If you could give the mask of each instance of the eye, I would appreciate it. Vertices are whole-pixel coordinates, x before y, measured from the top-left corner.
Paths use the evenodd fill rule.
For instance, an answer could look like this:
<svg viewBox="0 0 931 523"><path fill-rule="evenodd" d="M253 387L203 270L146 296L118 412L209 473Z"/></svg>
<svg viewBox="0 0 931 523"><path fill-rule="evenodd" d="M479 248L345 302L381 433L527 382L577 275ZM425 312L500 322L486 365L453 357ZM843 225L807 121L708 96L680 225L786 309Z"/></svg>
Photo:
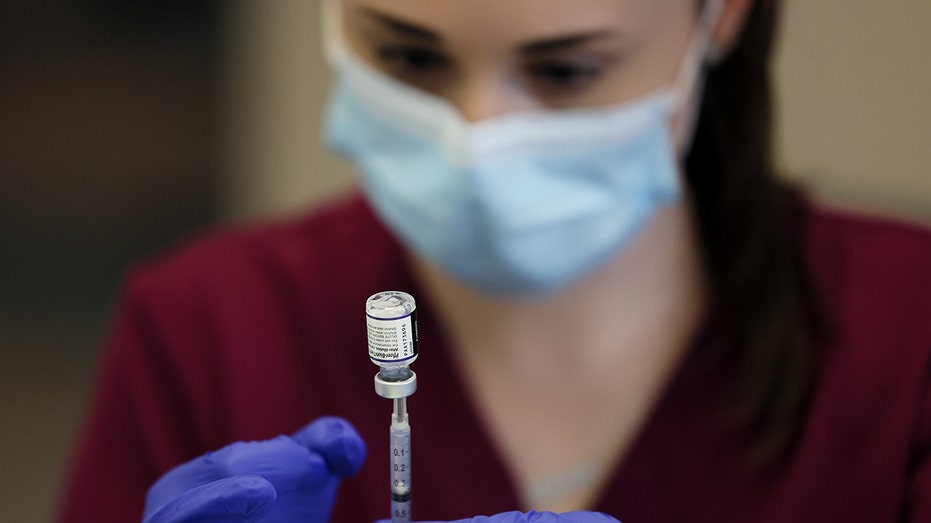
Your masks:
<svg viewBox="0 0 931 523"><path fill-rule="evenodd" d="M531 79L538 87L548 91L563 91L576 92L584 90L589 87L602 77L603 70L602 66L571 61L559 60L553 60L530 64L527 69Z"/></svg>
<svg viewBox="0 0 931 523"><path fill-rule="evenodd" d="M434 73L442 70L449 65L449 60L445 55L424 47L405 45L399 46L390 46L378 48L376 52L381 68L390 74L403 79L414 79L419 76Z"/></svg>

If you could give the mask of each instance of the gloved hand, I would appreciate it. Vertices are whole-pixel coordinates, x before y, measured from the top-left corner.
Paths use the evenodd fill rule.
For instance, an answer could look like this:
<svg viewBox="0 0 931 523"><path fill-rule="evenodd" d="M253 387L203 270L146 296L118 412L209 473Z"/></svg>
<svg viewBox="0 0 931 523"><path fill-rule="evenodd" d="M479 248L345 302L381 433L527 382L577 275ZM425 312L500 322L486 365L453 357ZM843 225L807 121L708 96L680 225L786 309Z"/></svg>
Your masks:
<svg viewBox="0 0 931 523"><path fill-rule="evenodd" d="M314 421L290 437L284 436L257 442L238 442L180 465L165 474L148 490L143 523L174 523L207 521L238 522L288 522L325 523L330 515L340 478L352 475L358 470L365 458L366 446L350 424L341 418L327 417Z"/></svg>
<svg viewBox="0 0 931 523"><path fill-rule="evenodd" d="M558 514L550 512L532 512L523 513L515 511L503 513L491 516L477 516L473 518L463 519L446 523L620 523L614 518L602 513L582 511L577 511ZM390 520L380 520L375 523L390 523ZM419 522L423 523L444 523L442 522Z"/></svg>

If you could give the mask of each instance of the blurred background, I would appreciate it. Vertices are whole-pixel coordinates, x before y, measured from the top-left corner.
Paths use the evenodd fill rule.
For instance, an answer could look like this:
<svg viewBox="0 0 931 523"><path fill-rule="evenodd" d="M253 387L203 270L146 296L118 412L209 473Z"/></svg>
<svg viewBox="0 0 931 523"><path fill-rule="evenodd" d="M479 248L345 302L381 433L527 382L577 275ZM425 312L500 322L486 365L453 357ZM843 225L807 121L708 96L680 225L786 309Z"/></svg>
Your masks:
<svg viewBox="0 0 931 523"><path fill-rule="evenodd" d="M317 0L209 1L5 0L0 6L0 471L0 522L43 521L51 518L70 444L85 406L95 359L120 282L127 268L210 228L250 219L267 219L299 212L348 188L352 178L346 165L327 155L319 140L319 121L329 81L320 55ZM787 0L778 57L779 160L785 172L810 186L823 201L931 224L931 105L926 98L931 91L931 3L926 0Z"/></svg>

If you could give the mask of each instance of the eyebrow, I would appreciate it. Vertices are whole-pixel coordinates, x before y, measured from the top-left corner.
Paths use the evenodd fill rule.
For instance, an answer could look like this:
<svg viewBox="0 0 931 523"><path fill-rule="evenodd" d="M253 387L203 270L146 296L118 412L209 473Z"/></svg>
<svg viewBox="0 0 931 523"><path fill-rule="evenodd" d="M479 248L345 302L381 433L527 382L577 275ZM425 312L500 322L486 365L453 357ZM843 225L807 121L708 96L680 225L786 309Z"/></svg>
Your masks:
<svg viewBox="0 0 931 523"><path fill-rule="evenodd" d="M593 41L602 40L616 36L616 31L605 29L547 39L526 43L519 47L520 54L533 56L567 50L587 44ZM433 43L438 43L443 40L439 33L426 27L408 22L368 7L360 6L358 11L363 15L373 19L395 32L405 36L418 38Z"/></svg>
<svg viewBox="0 0 931 523"><path fill-rule="evenodd" d="M421 39L438 44L442 39L438 33L425 27L414 24L391 16L368 7L359 7L360 13L379 22L386 27L397 33L407 36Z"/></svg>
<svg viewBox="0 0 931 523"><path fill-rule="evenodd" d="M616 32L609 30L599 30L590 32L558 37L550 39L546 39L521 45L519 48L519 53L527 55L537 55L550 53L567 50L587 44L594 41L606 39L616 36Z"/></svg>

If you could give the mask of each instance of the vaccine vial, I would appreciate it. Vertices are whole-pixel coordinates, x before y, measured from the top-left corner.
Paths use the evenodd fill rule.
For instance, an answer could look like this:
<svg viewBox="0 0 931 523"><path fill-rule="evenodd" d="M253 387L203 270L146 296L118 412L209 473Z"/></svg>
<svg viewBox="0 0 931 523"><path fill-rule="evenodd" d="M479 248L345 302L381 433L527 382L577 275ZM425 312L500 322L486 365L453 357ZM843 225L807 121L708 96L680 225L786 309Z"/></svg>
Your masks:
<svg viewBox="0 0 931 523"><path fill-rule="evenodd" d="M390 397L395 397L403 391L411 390L403 396L410 395L416 383L414 374L409 367L418 357L418 336L416 318L416 302L410 294L400 291L386 291L372 295L366 302L365 307L367 327L369 359L381 369L376 376L376 390L380 395L385 396L384 384L407 384L402 387L388 385L392 390Z"/></svg>

